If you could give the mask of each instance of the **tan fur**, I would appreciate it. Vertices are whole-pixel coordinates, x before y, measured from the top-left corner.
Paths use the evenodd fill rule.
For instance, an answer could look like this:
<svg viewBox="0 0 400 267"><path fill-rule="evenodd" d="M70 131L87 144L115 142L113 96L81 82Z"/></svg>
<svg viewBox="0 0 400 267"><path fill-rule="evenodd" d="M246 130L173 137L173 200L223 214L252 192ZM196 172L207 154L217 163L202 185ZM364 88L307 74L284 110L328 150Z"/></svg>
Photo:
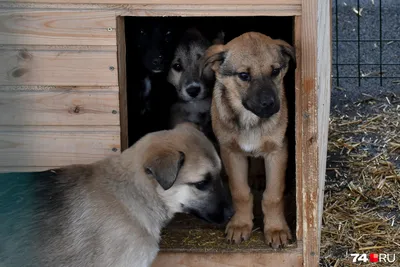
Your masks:
<svg viewBox="0 0 400 267"><path fill-rule="evenodd" d="M291 237L290 231L284 216L283 196L285 184L285 173L287 162L287 142L285 136L288 118L287 104L283 80L288 68L289 59L294 57L294 52L288 44L280 40L274 40L260 33L248 32L234 39L225 45L214 45L208 49L203 59L203 68L205 72L211 69L215 72L216 79L211 109L213 130L220 144L222 160L229 178L229 183L236 213L226 227L227 239L238 243L249 238L253 225L253 198L248 185L248 166L247 157L260 157L264 158L267 181L262 203L262 207L264 215L264 231L266 243L276 247L286 244ZM273 82L278 89L278 96L280 103L280 110L269 118L263 119L246 109L242 104L242 100L248 93L248 83L241 80L233 73L248 72L254 77L269 76L273 67L283 67L278 76L273 78Z"/></svg>
<svg viewBox="0 0 400 267"><path fill-rule="evenodd" d="M226 209L230 209L219 175L221 168L221 162L213 145L196 127L189 123L183 123L171 130L149 133L120 155L86 165L73 165L41 173L41 178L32 180L32 184L18 185L28 203L18 210L12 210L9 216L4 216L3 224L18 225L15 232L11 232L1 238L5 245L0 251L0 266L65 267L77 266L98 267L129 267L150 267L157 254L161 230L175 213L196 211L198 215L211 221L226 220L232 213L225 214ZM200 190L195 185L207 179L209 186ZM35 203L40 204L30 209Z"/></svg>

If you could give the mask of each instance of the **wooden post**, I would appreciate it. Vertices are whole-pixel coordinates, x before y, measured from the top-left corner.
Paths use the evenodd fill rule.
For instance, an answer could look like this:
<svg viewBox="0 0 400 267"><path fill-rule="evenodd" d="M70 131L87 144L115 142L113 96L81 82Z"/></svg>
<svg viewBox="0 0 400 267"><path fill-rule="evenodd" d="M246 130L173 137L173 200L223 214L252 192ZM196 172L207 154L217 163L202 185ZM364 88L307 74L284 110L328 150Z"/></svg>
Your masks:
<svg viewBox="0 0 400 267"><path fill-rule="evenodd" d="M119 95L120 100L119 104L120 110L120 117L121 139L121 152L128 148L128 111L127 96L126 57L125 27L124 18L121 16L116 17L117 42L118 64Z"/></svg>
<svg viewBox="0 0 400 267"><path fill-rule="evenodd" d="M328 124L329 120L330 92L330 72L331 68L330 57L330 12L331 6L329 0L302 0L302 12L300 36L301 72L301 87L296 89L296 112L296 129L297 153L301 153L297 158L297 176L302 195L301 219L303 227L299 231L303 241L303 247L304 267L318 266L319 260L320 235L323 201L323 190L325 175Z"/></svg>

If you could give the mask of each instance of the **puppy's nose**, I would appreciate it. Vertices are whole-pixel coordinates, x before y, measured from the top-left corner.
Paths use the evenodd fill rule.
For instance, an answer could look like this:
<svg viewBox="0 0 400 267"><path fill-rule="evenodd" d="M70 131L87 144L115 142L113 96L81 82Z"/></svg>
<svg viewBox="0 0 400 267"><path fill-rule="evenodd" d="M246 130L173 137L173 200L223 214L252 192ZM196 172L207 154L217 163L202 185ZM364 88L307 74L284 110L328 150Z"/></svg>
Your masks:
<svg viewBox="0 0 400 267"><path fill-rule="evenodd" d="M153 59L152 64L156 66L156 65L160 65L162 63L163 59L162 55L161 56L160 54L158 58Z"/></svg>
<svg viewBox="0 0 400 267"><path fill-rule="evenodd" d="M188 88L187 87L186 91L189 95L190 96L194 98L195 97L200 93L201 88L198 86L192 86Z"/></svg>
<svg viewBox="0 0 400 267"><path fill-rule="evenodd" d="M275 103L274 97L272 96L268 96L266 97L261 99L261 103L260 103L262 108L266 109L274 107Z"/></svg>

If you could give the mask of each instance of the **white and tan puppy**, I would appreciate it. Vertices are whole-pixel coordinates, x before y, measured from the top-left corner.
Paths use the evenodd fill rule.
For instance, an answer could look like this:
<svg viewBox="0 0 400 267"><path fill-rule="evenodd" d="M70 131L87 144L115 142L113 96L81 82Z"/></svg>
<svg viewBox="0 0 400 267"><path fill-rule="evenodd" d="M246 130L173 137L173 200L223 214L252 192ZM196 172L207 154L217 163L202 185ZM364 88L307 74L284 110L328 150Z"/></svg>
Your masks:
<svg viewBox="0 0 400 267"><path fill-rule="evenodd" d="M182 124L171 130L156 132L146 135L131 147L118 156L108 158L89 165L73 165L30 175L14 174L14 180L1 175L0 207L1 223L0 266L13 267L29 266L34 267L147 267L151 265L159 249L158 245L161 228L179 212L192 213L210 222L223 223L231 215L232 211L220 178L221 162L213 146L201 132L189 124Z"/></svg>

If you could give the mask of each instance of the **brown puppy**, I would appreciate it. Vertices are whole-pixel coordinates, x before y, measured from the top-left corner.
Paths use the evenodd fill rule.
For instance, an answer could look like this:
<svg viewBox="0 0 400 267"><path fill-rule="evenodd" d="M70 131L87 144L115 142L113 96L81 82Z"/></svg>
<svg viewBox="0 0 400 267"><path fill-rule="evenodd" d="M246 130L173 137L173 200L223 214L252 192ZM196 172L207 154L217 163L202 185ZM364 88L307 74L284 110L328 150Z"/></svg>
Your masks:
<svg viewBox="0 0 400 267"><path fill-rule="evenodd" d="M214 89L211 109L213 130L220 144L222 160L229 178L229 182L235 209L235 214L226 227L227 239L238 243L249 238L253 225L253 198L248 183L248 164L247 157L264 157L267 181L262 203L262 208L264 215L264 232L266 244L270 244L275 248L285 245L292 237L284 215L284 200L285 174L287 162L287 141L285 135L288 121L287 106L283 79L288 69L290 59L295 60L295 52L293 47L281 40L274 40L267 36L256 32L248 32L234 39L225 45L214 45L208 49L203 59L203 74L209 76L211 71L215 73L216 81Z"/></svg>

